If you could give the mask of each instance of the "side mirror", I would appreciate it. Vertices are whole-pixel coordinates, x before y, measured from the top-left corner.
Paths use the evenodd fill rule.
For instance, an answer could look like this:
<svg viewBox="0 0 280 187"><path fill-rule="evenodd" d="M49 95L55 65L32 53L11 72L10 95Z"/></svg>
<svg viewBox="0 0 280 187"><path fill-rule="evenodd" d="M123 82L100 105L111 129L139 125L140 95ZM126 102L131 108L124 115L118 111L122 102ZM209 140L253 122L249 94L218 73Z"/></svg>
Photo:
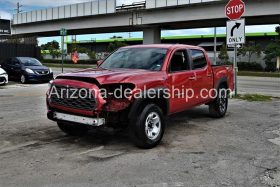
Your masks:
<svg viewBox="0 0 280 187"><path fill-rule="evenodd" d="M97 60L97 67L99 67L103 62L103 60L99 60L98 62Z"/></svg>

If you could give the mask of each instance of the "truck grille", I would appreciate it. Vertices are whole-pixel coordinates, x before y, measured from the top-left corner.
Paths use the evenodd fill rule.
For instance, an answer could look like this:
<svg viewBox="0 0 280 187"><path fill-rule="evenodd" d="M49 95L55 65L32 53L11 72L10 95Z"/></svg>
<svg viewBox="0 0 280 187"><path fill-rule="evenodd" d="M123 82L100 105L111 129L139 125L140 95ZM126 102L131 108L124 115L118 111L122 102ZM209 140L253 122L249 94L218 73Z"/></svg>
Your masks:
<svg viewBox="0 0 280 187"><path fill-rule="evenodd" d="M51 90L50 97L50 101L52 104L59 105L75 109L88 110L94 110L96 107L96 100L94 96L89 94L91 93L89 89L76 88L72 87L61 86L55 85ZM68 93L66 91L67 89Z"/></svg>

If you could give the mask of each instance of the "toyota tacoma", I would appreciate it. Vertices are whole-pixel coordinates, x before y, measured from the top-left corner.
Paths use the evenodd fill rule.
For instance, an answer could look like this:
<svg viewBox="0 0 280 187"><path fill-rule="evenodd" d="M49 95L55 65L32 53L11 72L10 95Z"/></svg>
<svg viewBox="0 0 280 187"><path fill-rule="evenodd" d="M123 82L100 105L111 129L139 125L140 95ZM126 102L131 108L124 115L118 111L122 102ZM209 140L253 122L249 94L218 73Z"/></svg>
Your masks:
<svg viewBox="0 0 280 187"><path fill-rule="evenodd" d="M80 70L75 72L62 74L58 76L50 83L50 87L47 93L48 118L57 122L59 128L64 132L70 135L81 135L93 128L101 127L128 128L129 133L132 140L138 147L147 148L152 148L159 144L163 136L166 125L166 118L172 114L184 111L200 105L207 104L209 108L210 115L216 118L224 117L227 111L228 103L228 94L234 89L233 76L233 70L232 66L226 65L211 65L210 61L205 50L199 47L186 45L157 44L155 45L139 45L123 47L115 51L104 60L98 63L97 68Z"/></svg>

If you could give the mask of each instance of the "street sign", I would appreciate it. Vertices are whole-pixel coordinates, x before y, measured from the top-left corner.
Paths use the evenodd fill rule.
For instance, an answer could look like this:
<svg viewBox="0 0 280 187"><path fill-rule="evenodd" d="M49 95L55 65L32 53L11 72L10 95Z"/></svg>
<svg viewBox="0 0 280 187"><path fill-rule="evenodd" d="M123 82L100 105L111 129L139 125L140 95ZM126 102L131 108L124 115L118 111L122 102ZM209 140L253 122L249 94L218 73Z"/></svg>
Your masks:
<svg viewBox="0 0 280 187"><path fill-rule="evenodd" d="M62 74L64 70L64 52L65 54L64 49L64 45L65 41L64 43L64 37L67 36L67 30L65 28L61 28L60 30L61 40L61 55L62 53L61 58L61 64Z"/></svg>
<svg viewBox="0 0 280 187"><path fill-rule="evenodd" d="M227 17L231 20L235 20L240 19L243 14L244 14L245 10L245 3L241 0L230 0L226 6L225 9L225 13Z"/></svg>
<svg viewBox="0 0 280 187"><path fill-rule="evenodd" d="M10 20L8 20L0 19L0 35L10 35L11 33L11 27Z"/></svg>
<svg viewBox="0 0 280 187"><path fill-rule="evenodd" d="M245 42L245 19L239 19L241 20L228 21L227 24L227 45L229 45L234 44L232 45L240 44L244 44Z"/></svg>
<svg viewBox="0 0 280 187"><path fill-rule="evenodd" d="M60 35L63 36L67 36L67 30L63 28L60 30Z"/></svg>

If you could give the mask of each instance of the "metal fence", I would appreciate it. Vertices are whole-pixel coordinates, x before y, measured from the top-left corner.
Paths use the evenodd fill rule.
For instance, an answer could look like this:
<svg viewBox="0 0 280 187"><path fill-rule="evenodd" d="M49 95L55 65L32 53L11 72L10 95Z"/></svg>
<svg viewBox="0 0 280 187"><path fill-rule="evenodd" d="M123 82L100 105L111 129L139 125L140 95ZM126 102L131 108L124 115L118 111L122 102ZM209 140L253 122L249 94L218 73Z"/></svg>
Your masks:
<svg viewBox="0 0 280 187"><path fill-rule="evenodd" d="M220 0L146 0L146 7L147 9L156 8L164 7L173 6L185 5L190 4L203 3L217 1L222 1Z"/></svg>
<svg viewBox="0 0 280 187"><path fill-rule="evenodd" d="M39 58L40 56L40 49L36 46L38 45L30 44L12 43L0 43L0 64L6 59L12 57L30 57Z"/></svg>

